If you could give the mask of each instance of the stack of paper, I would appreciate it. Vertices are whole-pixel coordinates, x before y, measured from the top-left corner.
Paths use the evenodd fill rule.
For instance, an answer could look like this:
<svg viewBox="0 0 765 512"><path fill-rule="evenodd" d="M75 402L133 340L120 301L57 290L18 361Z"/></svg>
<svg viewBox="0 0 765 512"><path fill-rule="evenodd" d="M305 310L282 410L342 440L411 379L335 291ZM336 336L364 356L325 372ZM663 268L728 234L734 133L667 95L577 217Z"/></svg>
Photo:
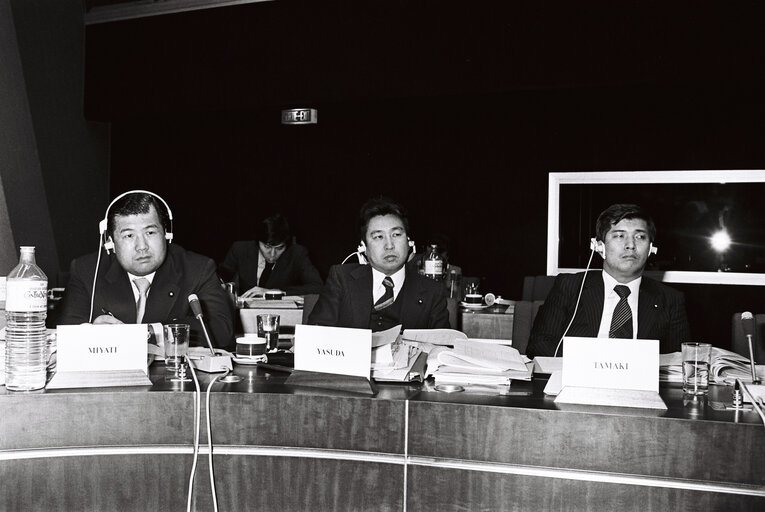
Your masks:
<svg viewBox="0 0 765 512"><path fill-rule="evenodd" d="M371 366L373 379L381 381L399 382L422 381L425 377L425 364L426 358L421 347L413 343L403 341L399 334L402 326L398 325L385 331L372 333L372 357Z"/></svg>
<svg viewBox="0 0 765 512"><path fill-rule="evenodd" d="M734 352L719 348L713 346L710 361L710 382L732 385L737 377L744 382L751 382L752 378L749 359ZM682 352L673 353L660 355L660 382L677 382L682 383ZM765 365L756 365L756 372L759 378L765 379Z"/></svg>
<svg viewBox="0 0 765 512"><path fill-rule="evenodd" d="M508 384L512 379L525 380L531 380L533 364L530 359L522 355L515 349L511 347L489 343L470 341L455 344L454 348L438 347L431 351L428 358L428 373L433 375L436 383L481 384L487 385Z"/></svg>

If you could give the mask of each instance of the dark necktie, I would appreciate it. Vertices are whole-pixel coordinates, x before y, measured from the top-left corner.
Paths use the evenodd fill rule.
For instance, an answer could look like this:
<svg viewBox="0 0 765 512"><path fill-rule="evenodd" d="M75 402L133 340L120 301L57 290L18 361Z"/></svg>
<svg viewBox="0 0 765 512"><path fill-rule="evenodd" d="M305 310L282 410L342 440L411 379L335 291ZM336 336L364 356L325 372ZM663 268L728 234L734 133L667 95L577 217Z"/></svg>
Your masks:
<svg viewBox="0 0 765 512"><path fill-rule="evenodd" d="M633 338L633 332L632 313L627 298L630 294L630 288L624 285L616 285L613 290L619 295L620 299L614 309L611 325L609 332L609 338Z"/></svg>
<svg viewBox="0 0 765 512"><path fill-rule="evenodd" d="M375 304L374 307L375 311L381 310L391 305L394 301L394 294L393 292L394 284L392 280L388 275L383 280L382 284L383 284L385 288L385 292Z"/></svg>
<svg viewBox="0 0 765 512"><path fill-rule="evenodd" d="M266 262L265 266L258 281L258 286L265 287L266 284L271 274L271 272L275 264L271 264Z"/></svg>

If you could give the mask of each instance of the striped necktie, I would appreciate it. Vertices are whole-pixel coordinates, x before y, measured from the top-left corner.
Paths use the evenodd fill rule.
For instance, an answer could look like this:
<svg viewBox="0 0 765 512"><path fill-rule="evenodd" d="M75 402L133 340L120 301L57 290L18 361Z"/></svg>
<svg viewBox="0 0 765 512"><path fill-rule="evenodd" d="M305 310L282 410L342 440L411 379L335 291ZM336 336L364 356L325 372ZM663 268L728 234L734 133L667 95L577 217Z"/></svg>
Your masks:
<svg viewBox="0 0 765 512"><path fill-rule="evenodd" d="M382 284L383 284L385 288L385 292L380 298L374 305L374 310L379 311L391 305L394 301L394 294L393 292L394 284L390 276L386 276L383 280Z"/></svg>
<svg viewBox="0 0 765 512"><path fill-rule="evenodd" d="M633 339L632 313L627 298L630 294L630 288L624 285L616 285L613 290L619 295L620 299L614 309L611 325L609 332L609 338L624 338Z"/></svg>
<svg viewBox="0 0 765 512"><path fill-rule="evenodd" d="M133 280L139 292L139 296L136 305L136 323L139 324L142 322L145 311L146 304L147 298L147 293L151 283L145 278L140 278Z"/></svg>

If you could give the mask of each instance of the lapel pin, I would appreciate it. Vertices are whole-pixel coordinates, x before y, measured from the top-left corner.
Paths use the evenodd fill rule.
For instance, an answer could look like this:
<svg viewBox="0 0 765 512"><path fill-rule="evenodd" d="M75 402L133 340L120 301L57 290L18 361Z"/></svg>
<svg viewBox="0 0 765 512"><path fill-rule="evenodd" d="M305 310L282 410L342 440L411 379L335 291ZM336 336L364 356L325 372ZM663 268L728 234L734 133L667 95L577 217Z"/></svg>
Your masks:
<svg viewBox="0 0 765 512"><path fill-rule="evenodd" d="M423 304L423 300L421 299L419 299L418 302L418 304Z"/></svg>
<svg viewBox="0 0 765 512"><path fill-rule="evenodd" d="M174 296L174 292L170 291L169 294L170 297L173 297Z"/></svg>

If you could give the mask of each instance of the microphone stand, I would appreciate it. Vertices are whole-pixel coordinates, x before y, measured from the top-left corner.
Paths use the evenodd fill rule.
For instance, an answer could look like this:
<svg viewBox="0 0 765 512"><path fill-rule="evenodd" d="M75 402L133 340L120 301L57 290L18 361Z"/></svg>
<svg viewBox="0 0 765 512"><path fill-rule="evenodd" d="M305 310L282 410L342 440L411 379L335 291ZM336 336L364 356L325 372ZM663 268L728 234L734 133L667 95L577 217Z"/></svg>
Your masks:
<svg viewBox="0 0 765 512"><path fill-rule="evenodd" d="M761 382L757 375L754 357L752 334L747 334L748 347L750 356L750 364L752 376L752 384L758 384Z"/></svg>

